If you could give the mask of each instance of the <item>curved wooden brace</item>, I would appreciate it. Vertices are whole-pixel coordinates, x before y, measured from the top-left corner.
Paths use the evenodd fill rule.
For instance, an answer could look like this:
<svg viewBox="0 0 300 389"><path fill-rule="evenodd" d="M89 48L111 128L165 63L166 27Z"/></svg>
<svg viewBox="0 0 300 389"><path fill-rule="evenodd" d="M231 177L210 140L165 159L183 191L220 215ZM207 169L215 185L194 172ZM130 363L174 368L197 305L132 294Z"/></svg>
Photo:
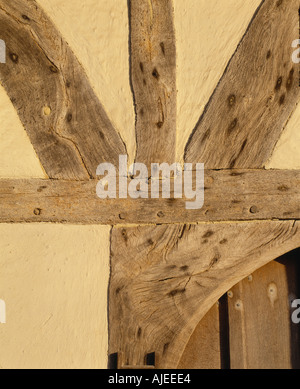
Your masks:
<svg viewBox="0 0 300 389"><path fill-rule="evenodd" d="M72 179L88 179L96 176L96 169L99 164L106 161L118 165L119 154L126 154L126 149L119 135L110 122L103 108L90 85L84 71L68 45L64 40L51 21L34 0L25 1L21 0L0 0L0 34L7 47L7 63L0 66L0 79L20 117L41 162L46 172L50 178Z"/></svg>
<svg viewBox="0 0 300 389"><path fill-rule="evenodd" d="M184 158L186 162L203 162L207 169L216 168L262 168L271 155L285 125L300 99L300 89L298 83L298 73L296 65L292 61L292 52L291 43L299 34L298 0L263 0L236 51L230 61L225 71L187 143Z"/></svg>
<svg viewBox="0 0 300 389"><path fill-rule="evenodd" d="M300 223L291 221L265 221L263 222L229 223L210 224L113 228L111 242L111 276L109 294L109 354L116 353L120 356L119 365L143 365L145 354L155 352L157 368L176 368L188 340L198 323L211 307L227 290L257 269L283 254L300 246Z"/></svg>

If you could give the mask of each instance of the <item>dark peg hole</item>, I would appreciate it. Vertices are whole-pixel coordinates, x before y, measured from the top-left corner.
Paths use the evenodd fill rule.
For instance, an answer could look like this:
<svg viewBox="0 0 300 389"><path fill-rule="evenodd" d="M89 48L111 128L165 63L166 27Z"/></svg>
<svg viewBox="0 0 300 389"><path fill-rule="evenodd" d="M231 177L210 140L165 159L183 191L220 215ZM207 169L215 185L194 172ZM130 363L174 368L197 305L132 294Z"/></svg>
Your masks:
<svg viewBox="0 0 300 389"><path fill-rule="evenodd" d="M279 104L282 105L285 101L285 95L284 94L282 95L281 96L279 100Z"/></svg>
<svg viewBox="0 0 300 389"><path fill-rule="evenodd" d="M157 79L159 78L159 74L156 68L155 67L152 73L152 76Z"/></svg>
<svg viewBox="0 0 300 389"><path fill-rule="evenodd" d="M34 208L34 213L36 216L41 215L42 210L40 208L36 208L35 210Z"/></svg>
<svg viewBox="0 0 300 389"><path fill-rule="evenodd" d="M250 209L250 213L254 214L258 212L258 208L256 206L252 206Z"/></svg>

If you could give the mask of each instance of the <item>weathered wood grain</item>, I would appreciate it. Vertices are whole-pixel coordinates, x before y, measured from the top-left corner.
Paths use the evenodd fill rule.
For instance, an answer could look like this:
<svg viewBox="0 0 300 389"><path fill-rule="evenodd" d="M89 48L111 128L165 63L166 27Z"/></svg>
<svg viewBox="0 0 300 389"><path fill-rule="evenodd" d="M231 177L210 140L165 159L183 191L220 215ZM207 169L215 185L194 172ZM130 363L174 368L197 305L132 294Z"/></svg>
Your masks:
<svg viewBox="0 0 300 389"><path fill-rule="evenodd" d="M1 83L6 90L28 134L38 156L49 178L70 179L88 179L96 176L96 167L102 162L106 161L118 165L118 154L126 154L126 149L119 135L110 122L103 108L90 85L83 69L67 44L49 19L34 0L23 1L19 0L6 1L0 0L0 34L7 47L7 63L0 66L0 75Z"/></svg>
<svg viewBox="0 0 300 389"><path fill-rule="evenodd" d="M185 162L203 162L206 168L259 168L264 166L271 154L287 121L295 108L300 96L297 67L292 61L291 42L299 35L298 0L264 0L258 10L223 75L195 128L190 137L185 150ZM216 61L218 55L216 45Z"/></svg>
<svg viewBox="0 0 300 389"><path fill-rule="evenodd" d="M101 199L97 197L96 190L97 180L79 181L32 179L0 179L0 222L60 222L88 224L92 223L103 224L160 224L190 222L188 223L229 220L300 219L299 203L300 177L300 171L237 170L233 172L229 170L219 171L205 171L205 196L203 208L196 210L186 210L186 198L178 199L162 199L160 194L160 199L131 199Z"/></svg>
<svg viewBox="0 0 300 389"><path fill-rule="evenodd" d="M34 0L0 1L0 31L8 50L8 63L0 68L0 79L17 111L50 180L0 180L0 222L49 222L123 224L111 231L111 280L109 290L109 353L119 353L118 363L121 368L145 367L145 355L155 352L155 365L160 368L181 366L191 347L188 341L201 332L205 323L199 322L223 293L249 274L280 255L300 245L299 216L299 171L230 170L205 172L205 205L201 210L187 211L184 199L122 199L100 200L96 195L96 167L102 162L118 163L119 154L126 154L126 148L95 95L82 68L65 41ZM295 67L291 61L290 44L297 34L297 0L264 0L228 66L188 143L185 154L185 162L204 162L207 168L261 168L269 157L285 124L299 99ZM131 81L136 113L137 162L151 163L156 162L174 162L176 129L176 54L171 0L131 0L129 4ZM208 223L212 221L254 220L255 222L229 223ZM126 227L129 223L156 224L152 226ZM213 366L220 362L214 353ZM292 220L259 221L274 218Z"/></svg>
<svg viewBox="0 0 300 389"><path fill-rule="evenodd" d="M130 31L130 50L131 78L136 114L136 138L137 144L136 161L145 163L148 167L151 163L159 163L164 162L171 163L175 162L176 126L176 58L175 35L173 21L173 11L172 0L129 0Z"/></svg>
<svg viewBox="0 0 300 389"><path fill-rule="evenodd" d="M287 221L267 221L265 222L225 223L194 225L185 225L137 227L116 227L112 229L111 244L111 275L109 293L109 353L121 353L123 357L123 365L142 365L145 353L156 352L156 368L176 368L187 343L197 324L220 297L235 284L268 262L299 246L300 242L299 222Z"/></svg>
<svg viewBox="0 0 300 389"><path fill-rule="evenodd" d="M292 330L291 311L291 300L297 296L297 278L296 263L299 259L299 252L297 259L295 252L293 261L286 261L284 256L277 261L273 261L249 276L231 289L228 294L230 342L230 364L232 369L286 369L299 368L299 342ZM298 352L298 360L294 357Z"/></svg>

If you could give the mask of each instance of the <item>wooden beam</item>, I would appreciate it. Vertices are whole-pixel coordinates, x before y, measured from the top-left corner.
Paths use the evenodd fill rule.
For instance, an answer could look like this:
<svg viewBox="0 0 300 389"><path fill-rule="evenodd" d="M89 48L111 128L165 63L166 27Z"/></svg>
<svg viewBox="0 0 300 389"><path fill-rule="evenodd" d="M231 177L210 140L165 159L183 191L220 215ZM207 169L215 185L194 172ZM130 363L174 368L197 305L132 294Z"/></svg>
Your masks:
<svg viewBox="0 0 300 389"><path fill-rule="evenodd" d="M130 33L130 50L131 78L136 114L136 139L137 143L136 162L142 162L149 166L152 162L160 163L164 162L171 163L175 162L176 128L176 56L175 35L173 21L173 11L172 0L129 0Z"/></svg>
<svg viewBox="0 0 300 389"><path fill-rule="evenodd" d="M17 0L10 1L0 0L0 24L1 38L5 41L7 49L7 63L0 66L0 80L18 113L39 158L49 178L81 180L92 178L96 176L96 168L102 162L118 163L119 154L126 154L126 149L119 135L113 127L88 81L84 71L68 45L44 12L34 0L27 1Z"/></svg>
<svg viewBox="0 0 300 389"><path fill-rule="evenodd" d="M0 222L58 222L92 224L160 224L189 222L189 223L230 220L299 219L300 215L299 201L300 195L300 171L280 170L235 170L213 171L205 171L205 196L203 208L196 210L186 210L187 198L177 199L141 199L99 199L96 194L97 180L79 181L28 179L0 179L0 198L1 202L0 217Z"/></svg>
<svg viewBox="0 0 300 389"><path fill-rule="evenodd" d="M263 221L265 222L225 223L209 224L136 227L113 227L111 239L111 275L109 293L109 353L120 353L122 357L122 365L141 365L145 354L155 352L156 368L177 368L179 362L189 339L199 322L218 299L234 285L257 269L287 252L300 246L300 223L291 221Z"/></svg>
<svg viewBox="0 0 300 389"><path fill-rule="evenodd" d="M292 62L292 54L291 43L299 34L299 0L264 0L257 11L236 51L230 61L222 77L195 128L190 137L185 150L185 162L203 162L207 168L258 168L263 167L271 155L285 125L296 106L300 97L297 66ZM216 45L216 61L218 54L218 49Z"/></svg>

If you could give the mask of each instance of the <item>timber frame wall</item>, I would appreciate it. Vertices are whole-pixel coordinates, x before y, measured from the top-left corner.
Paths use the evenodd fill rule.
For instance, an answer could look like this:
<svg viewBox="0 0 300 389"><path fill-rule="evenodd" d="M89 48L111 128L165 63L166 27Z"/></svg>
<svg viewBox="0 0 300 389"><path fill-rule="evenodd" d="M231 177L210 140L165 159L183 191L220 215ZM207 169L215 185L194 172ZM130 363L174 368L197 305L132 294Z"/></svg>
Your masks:
<svg viewBox="0 0 300 389"><path fill-rule="evenodd" d="M126 146L108 118L78 61L61 35L34 0L0 0L0 21L8 52L7 64L0 66L1 81L19 116L48 177L44 180L0 179L0 222L30 222L95 223L111 225L111 274L109 290L109 354L117 355L118 367L145 366L145 356L155 354L155 368L177 368L187 343L199 322L225 292L253 272L274 259L300 246L299 218L300 172L296 170L287 171L265 170L264 167L299 100L298 71L291 58L291 42L298 37L298 16L299 0L266 0L262 1L190 137L185 148L184 161L192 163L201 162L205 164L205 205L200 211L186 211L183 199L138 200L120 199L101 201L96 197L96 167L104 161L118 166L118 156L127 154ZM149 165L153 162L175 162L176 121L176 51L172 0L130 0L129 5L130 33L130 77L136 115L136 161ZM42 115L46 101L50 110Z"/></svg>

